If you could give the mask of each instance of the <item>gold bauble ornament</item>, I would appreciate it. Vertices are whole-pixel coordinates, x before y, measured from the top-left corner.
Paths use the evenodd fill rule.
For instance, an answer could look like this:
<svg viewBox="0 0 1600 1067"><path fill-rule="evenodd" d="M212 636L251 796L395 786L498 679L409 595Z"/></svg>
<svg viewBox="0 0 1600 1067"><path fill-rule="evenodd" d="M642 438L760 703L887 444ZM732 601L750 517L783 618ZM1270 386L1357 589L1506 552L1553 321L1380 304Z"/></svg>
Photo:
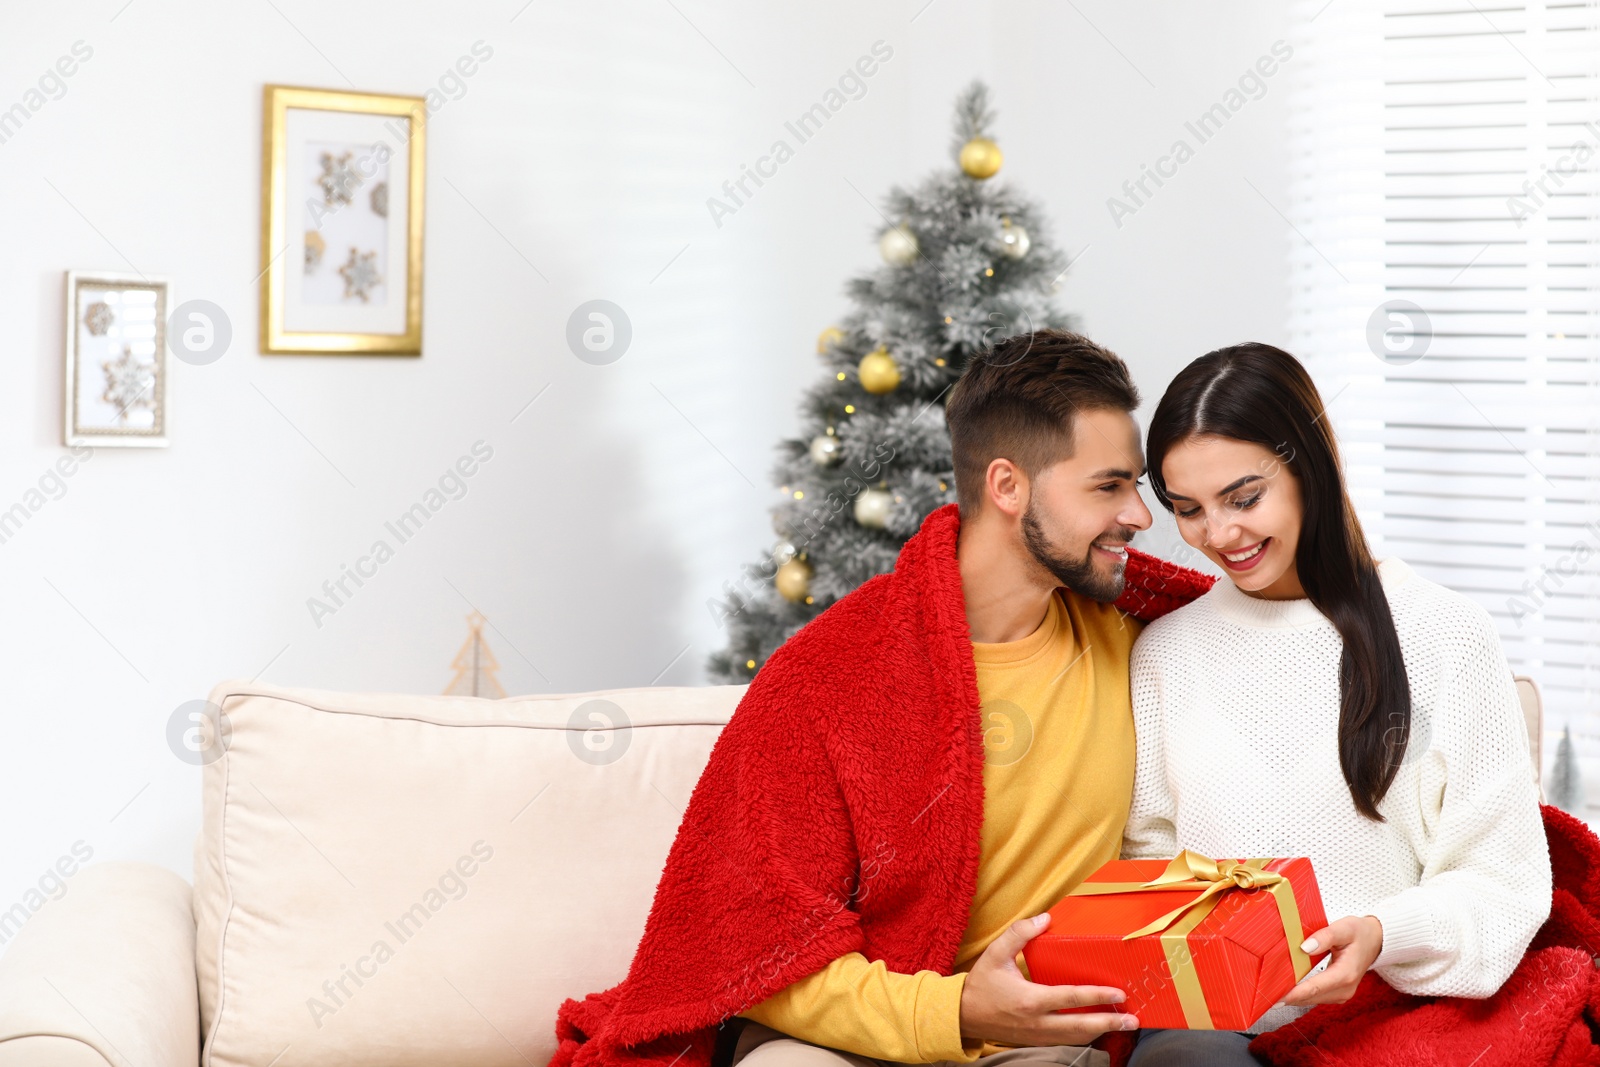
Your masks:
<svg viewBox="0 0 1600 1067"><path fill-rule="evenodd" d="M820 355L824 355L833 346L844 339L845 335L843 330L835 326L829 326L818 335L816 352Z"/></svg>
<svg viewBox="0 0 1600 1067"><path fill-rule="evenodd" d="M919 254L919 245L916 235L903 223L885 231L880 237L879 250L884 261L892 265L901 267L908 266L915 262Z"/></svg>
<svg viewBox="0 0 1600 1067"><path fill-rule="evenodd" d="M797 556L778 568L774 580L775 588L784 599L792 603L802 602L808 594L809 586L813 571L809 563Z"/></svg>
<svg viewBox="0 0 1600 1067"><path fill-rule="evenodd" d="M997 144L989 138L975 137L964 144L959 155L959 163L962 170L967 176L980 180L988 179L1000 170L1003 162L1003 155Z"/></svg>
<svg viewBox="0 0 1600 1067"><path fill-rule="evenodd" d="M884 346L880 346L864 356L858 365L858 378L862 387L868 392L877 395L885 394L895 389L901 381L901 374L897 365Z"/></svg>

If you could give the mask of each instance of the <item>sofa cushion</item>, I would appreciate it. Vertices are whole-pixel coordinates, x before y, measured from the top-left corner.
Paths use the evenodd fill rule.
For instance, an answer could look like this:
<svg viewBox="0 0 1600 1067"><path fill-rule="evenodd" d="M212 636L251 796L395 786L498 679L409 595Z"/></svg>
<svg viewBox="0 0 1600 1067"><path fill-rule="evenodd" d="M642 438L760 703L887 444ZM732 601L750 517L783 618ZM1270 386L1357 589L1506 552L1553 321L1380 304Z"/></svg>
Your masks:
<svg viewBox="0 0 1600 1067"><path fill-rule="evenodd" d="M614 985L626 972L678 822L714 742L744 687L660 688L504 699L328 693L228 682L212 692L222 741L204 770L204 817L196 849L197 961L205 1067L437 1066L542 1067L554 1050L553 1019L561 999Z"/></svg>

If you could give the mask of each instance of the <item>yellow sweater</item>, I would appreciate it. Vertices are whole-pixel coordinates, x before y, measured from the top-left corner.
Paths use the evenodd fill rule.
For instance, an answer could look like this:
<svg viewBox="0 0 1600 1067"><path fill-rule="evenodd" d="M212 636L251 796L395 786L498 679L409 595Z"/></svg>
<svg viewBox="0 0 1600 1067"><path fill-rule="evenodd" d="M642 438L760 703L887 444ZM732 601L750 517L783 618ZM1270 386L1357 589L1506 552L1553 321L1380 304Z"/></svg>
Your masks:
<svg viewBox="0 0 1600 1067"><path fill-rule="evenodd" d="M925 970L912 975L888 971L882 961L870 962L860 953L849 953L744 1012L742 1016L814 1044L897 1062L972 1061L1004 1047L961 1039L959 1009L966 973L990 943L1014 921L1046 911L1102 863L1117 858L1132 794L1135 751L1129 685L1129 655L1141 625L1113 608L1060 590L1033 634L1016 642L973 645L986 754L983 776L985 795L980 860L968 924L950 977Z"/></svg>

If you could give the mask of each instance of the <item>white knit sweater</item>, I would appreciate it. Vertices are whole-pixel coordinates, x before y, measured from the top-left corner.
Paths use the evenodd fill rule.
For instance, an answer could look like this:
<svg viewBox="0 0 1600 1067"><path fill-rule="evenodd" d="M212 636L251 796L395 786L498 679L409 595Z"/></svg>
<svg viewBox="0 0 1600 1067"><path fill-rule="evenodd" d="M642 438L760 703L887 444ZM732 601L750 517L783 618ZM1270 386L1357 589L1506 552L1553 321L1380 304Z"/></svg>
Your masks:
<svg viewBox="0 0 1600 1067"><path fill-rule="evenodd" d="M1249 597L1224 577L1207 595L1147 626L1132 653L1132 685L1138 744L1135 792L1122 853L1129 858L1167 858L1184 847L1215 858L1307 855L1313 863L1328 918L1372 914L1382 922L1385 943L1374 968L1389 984L1406 993L1483 998L1493 994L1511 973L1550 909L1551 873L1525 725L1508 664L1489 616L1478 604L1419 576L1397 558L1379 566L1399 637L1412 693L1412 727L1402 767L1380 805L1381 824L1358 814L1341 773L1337 748L1341 638L1309 600L1271 601ZM1303 1013L1280 1004L1252 1028L1273 1029Z"/></svg>

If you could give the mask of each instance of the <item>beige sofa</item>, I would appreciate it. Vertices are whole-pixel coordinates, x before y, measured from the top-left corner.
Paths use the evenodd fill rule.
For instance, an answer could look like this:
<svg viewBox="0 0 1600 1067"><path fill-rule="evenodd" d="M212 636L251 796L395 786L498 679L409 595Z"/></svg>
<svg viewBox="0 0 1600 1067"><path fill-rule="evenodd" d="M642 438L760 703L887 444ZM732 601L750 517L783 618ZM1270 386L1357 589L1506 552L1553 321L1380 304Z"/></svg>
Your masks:
<svg viewBox="0 0 1600 1067"><path fill-rule="evenodd" d="M624 976L678 821L716 738L744 687L662 688L500 700L326 693L227 683L213 692L222 739L203 771L203 827L196 844L194 887L162 867L108 862L78 872L65 895L35 914L0 961L0 1067L543 1067L554 1048L553 1018L562 998L610 986ZM1535 751L1540 734L1537 690L1521 685Z"/></svg>
<svg viewBox="0 0 1600 1067"><path fill-rule="evenodd" d="M327 693L225 683L209 699L223 711L220 756L203 767L203 827L196 844L194 887L166 869L135 863L93 864L68 880L68 892L33 915L0 961L0 1067L543 1067L554 1049L554 1012L563 998L611 986L625 974L684 805L744 687L660 688L501 700Z"/></svg>

